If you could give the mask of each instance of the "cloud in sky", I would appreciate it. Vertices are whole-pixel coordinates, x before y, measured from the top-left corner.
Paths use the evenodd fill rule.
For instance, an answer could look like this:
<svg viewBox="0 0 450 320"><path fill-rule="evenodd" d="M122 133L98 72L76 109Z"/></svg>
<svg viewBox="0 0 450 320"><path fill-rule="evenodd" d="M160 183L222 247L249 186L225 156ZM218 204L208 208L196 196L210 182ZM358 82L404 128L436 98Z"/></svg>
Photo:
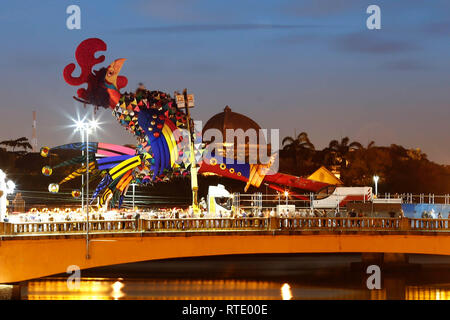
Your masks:
<svg viewBox="0 0 450 320"><path fill-rule="evenodd" d="M425 25L423 29L426 33L439 36L450 36L450 22L433 22L435 23L430 23Z"/></svg>
<svg viewBox="0 0 450 320"><path fill-rule="evenodd" d="M201 24L179 25L160 26L148 27L125 28L121 29L122 32L139 33L151 32L160 33L172 33L195 32L206 32L229 31L261 30L272 30L276 29L281 30L302 29L307 28L315 28L319 25L312 25L308 24L302 25L291 25L269 24L252 24L248 23L246 24Z"/></svg>
<svg viewBox="0 0 450 320"><path fill-rule="evenodd" d="M392 39L371 33L367 32L359 32L338 37L335 43L336 47L341 50L347 52L351 52L371 54L390 54L401 53L419 50L420 48L417 44L399 39Z"/></svg>
<svg viewBox="0 0 450 320"><path fill-rule="evenodd" d="M242 21L262 22L261 19L268 23L268 12L274 12L279 5L276 1L256 0L236 0L222 1L200 0L130 0L134 5L132 6L139 15L146 17L151 17L153 22L160 23L174 22L183 23L235 23Z"/></svg>
<svg viewBox="0 0 450 320"><path fill-rule="evenodd" d="M361 0L315 0L313 1L290 1L282 6L282 11L287 14L292 15L304 17L321 17L338 14L345 12L352 9L361 7Z"/></svg>
<svg viewBox="0 0 450 320"><path fill-rule="evenodd" d="M297 45L301 44L302 45L306 43L310 43L310 42L319 40L321 36L319 35L314 35L309 33L307 34L294 34L278 37L271 41L280 45Z"/></svg>
<svg viewBox="0 0 450 320"><path fill-rule="evenodd" d="M383 68L387 70L409 71L430 69L431 68L429 65L417 60L403 59L400 60L390 61L383 64L382 65Z"/></svg>

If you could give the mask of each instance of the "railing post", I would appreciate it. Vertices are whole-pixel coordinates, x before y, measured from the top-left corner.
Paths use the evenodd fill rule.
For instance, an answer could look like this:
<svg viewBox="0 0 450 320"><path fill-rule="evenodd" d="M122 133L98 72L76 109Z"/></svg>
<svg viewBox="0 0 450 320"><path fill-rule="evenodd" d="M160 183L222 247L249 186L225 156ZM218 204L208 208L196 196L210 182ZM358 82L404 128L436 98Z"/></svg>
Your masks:
<svg viewBox="0 0 450 320"><path fill-rule="evenodd" d="M269 230L278 230L279 228L279 218L277 217L270 217L269 220Z"/></svg>
<svg viewBox="0 0 450 320"><path fill-rule="evenodd" d="M5 236L6 235L10 235L14 234L13 229L13 224L11 223L4 223Z"/></svg>
<svg viewBox="0 0 450 320"><path fill-rule="evenodd" d="M400 220L400 230L405 231L411 230L411 224L410 219L406 217L402 217Z"/></svg>

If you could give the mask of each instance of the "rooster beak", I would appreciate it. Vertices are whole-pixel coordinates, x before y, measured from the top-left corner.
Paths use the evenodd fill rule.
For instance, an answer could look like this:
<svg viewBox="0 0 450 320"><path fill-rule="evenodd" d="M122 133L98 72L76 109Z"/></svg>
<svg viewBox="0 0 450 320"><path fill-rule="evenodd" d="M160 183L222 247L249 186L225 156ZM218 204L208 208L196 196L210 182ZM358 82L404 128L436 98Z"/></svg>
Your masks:
<svg viewBox="0 0 450 320"><path fill-rule="evenodd" d="M106 82L113 85L117 88L117 76L118 76L123 65L126 60L127 59L122 58L116 60L111 63L107 69L107 72L105 78Z"/></svg>

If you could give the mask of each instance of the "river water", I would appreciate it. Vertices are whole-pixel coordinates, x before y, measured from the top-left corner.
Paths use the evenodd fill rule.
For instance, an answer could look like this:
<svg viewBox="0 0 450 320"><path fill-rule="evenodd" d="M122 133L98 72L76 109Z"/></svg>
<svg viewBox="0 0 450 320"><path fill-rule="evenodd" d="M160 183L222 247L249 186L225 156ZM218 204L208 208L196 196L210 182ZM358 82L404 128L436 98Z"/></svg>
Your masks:
<svg viewBox="0 0 450 320"><path fill-rule="evenodd" d="M366 282L369 275L361 268L351 267L351 263L360 262L360 254L310 254L308 255L268 255L226 256L144 262L99 268L81 271L81 280L77 289L69 289L66 274L43 278L22 283L21 299L38 300L95 299L230 299L234 300L245 299L249 300L256 299L354 299L359 300L376 299L427 300L450 300L450 257L436 256L411 255L409 261L418 268L399 271L382 271L382 288L378 290L367 290Z"/></svg>

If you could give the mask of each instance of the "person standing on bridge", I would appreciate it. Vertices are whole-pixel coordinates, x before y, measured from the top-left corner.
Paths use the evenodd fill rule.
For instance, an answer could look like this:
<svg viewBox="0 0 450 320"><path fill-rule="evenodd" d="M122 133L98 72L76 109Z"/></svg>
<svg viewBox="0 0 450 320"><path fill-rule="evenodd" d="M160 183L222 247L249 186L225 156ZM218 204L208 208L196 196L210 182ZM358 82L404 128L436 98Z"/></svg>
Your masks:
<svg viewBox="0 0 450 320"><path fill-rule="evenodd" d="M202 197L199 203L199 207L201 211L206 211L207 209L207 204L204 197Z"/></svg>
<svg viewBox="0 0 450 320"><path fill-rule="evenodd" d="M361 227L362 225L362 219L364 216L364 215L361 209L360 208L358 215L358 219L359 217L358 222L358 227Z"/></svg>
<svg viewBox="0 0 450 320"><path fill-rule="evenodd" d="M293 212L288 209L287 212L287 216L290 229L291 227L292 229L293 225L294 212Z"/></svg>
<svg viewBox="0 0 450 320"><path fill-rule="evenodd" d="M337 211L336 209L335 213L335 217L338 218L336 222L337 226L340 227L341 225L341 220L339 219L341 216L341 215L340 211Z"/></svg>
<svg viewBox="0 0 450 320"><path fill-rule="evenodd" d="M135 230L138 230L139 229L139 225L140 215L138 211L135 215Z"/></svg>
<svg viewBox="0 0 450 320"><path fill-rule="evenodd" d="M438 227L441 228L443 227L443 221L439 220L438 223ZM437 218L438 219L443 219L443 217L441 213L442 212L439 212Z"/></svg>

